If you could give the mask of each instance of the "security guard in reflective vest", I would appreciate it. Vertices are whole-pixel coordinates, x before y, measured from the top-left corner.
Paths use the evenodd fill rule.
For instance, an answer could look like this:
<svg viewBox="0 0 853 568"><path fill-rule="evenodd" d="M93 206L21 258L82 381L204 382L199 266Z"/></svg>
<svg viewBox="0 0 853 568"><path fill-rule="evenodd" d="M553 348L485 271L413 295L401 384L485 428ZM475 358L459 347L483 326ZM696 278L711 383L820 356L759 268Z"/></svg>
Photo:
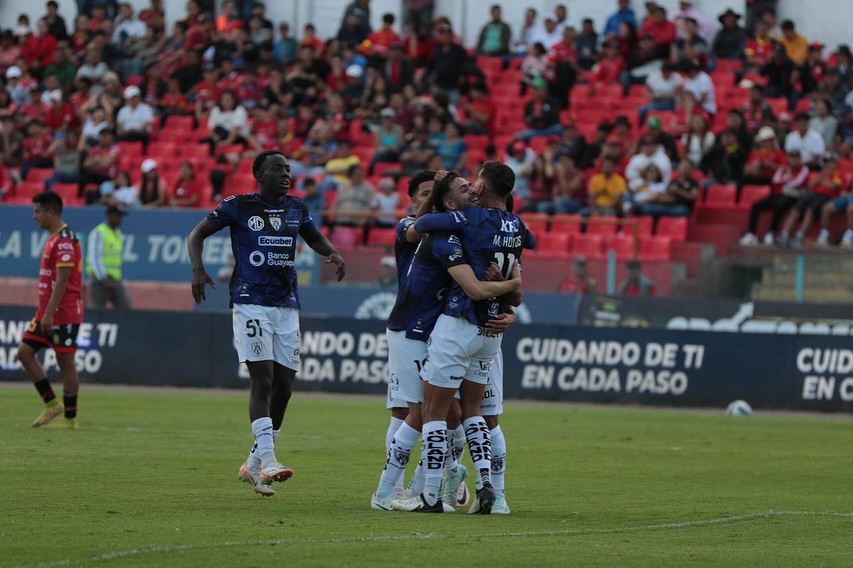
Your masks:
<svg viewBox="0 0 853 568"><path fill-rule="evenodd" d="M123 236L119 228L126 212L115 206L109 206L106 210L106 217L105 222L98 225L89 234L87 245L87 273L91 278L90 298L92 307L105 308L108 301L117 309L130 308L130 303L122 283L121 274Z"/></svg>

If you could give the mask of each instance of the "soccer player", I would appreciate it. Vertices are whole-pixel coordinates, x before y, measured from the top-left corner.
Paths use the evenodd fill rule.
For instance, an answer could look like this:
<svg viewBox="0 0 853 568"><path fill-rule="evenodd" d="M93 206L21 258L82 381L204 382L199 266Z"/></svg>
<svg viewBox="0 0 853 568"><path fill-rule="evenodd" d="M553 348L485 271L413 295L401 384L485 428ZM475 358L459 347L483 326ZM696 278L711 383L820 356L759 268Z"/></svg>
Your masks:
<svg viewBox="0 0 853 568"><path fill-rule="evenodd" d="M77 400L79 388L79 379L75 363L76 343L79 327L83 320L83 308L81 296L82 272L82 250L77 236L64 222L62 217L63 203L59 195L50 191L33 196L34 211L33 217L39 227L48 231L50 235L44 247L40 263L37 312L23 336L18 352L18 358L45 404L45 408L32 424L35 428L44 426L64 412L64 419L50 426L66 429L77 429ZM57 400L44 369L36 357L39 350L46 347L53 347L63 382L63 403Z"/></svg>
<svg viewBox="0 0 853 568"><path fill-rule="evenodd" d="M344 279L345 263L341 255L317 228L302 200L287 194L292 182L290 163L280 151L264 151L253 162L253 172L259 192L228 197L193 229L188 238L188 249L193 272L192 291L195 303L205 300L205 286L215 284L204 268L202 258L204 239L229 226L235 267L230 282L230 300L233 310L233 329L240 362L246 362L250 377L249 413L255 442L247 460L240 468L240 478L252 485L257 493L267 497L276 493L271 483L287 481L294 473L275 458L274 445L285 415L299 363L300 339L298 313L300 307L295 266L296 240L300 235L309 247L337 266L337 281Z"/></svg>
<svg viewBox="0 0 853 568"><path fill-rule="evenodd" d="M396 230L396 237L394 250L397 270L398 288L398 300L405 287L405 281L421 235L415 233L412 227L416 219L416 215L409 215L399 221ZM397 374L392 372L389 376L386 407L392 412L388 428L386 432L385 447L389 447L395 434L403 423L408 413L408 403L399 397L399 384ZM413 175L409 181L407 191L416 210L420 210L422 205L431 203L430 199L435 177L435 171L429 170L422 170ZM402 489L403 476L400 474L394 488L396 492L401 493ZM389 360L393 354L389 353Z"/></svg>
<svg viewBox="0 0 853 568"><path fill-rule="evenodd" d="M443 259L456 256L459 238L447 233L432 233L421 239L388 323L389 372L399 387L400 396L410 405L408 415L388 445L386 464L378 488L371 501L371 508L379 510L392 510L391 501L395 496L394 487L404 471L411 452L421 435L421 404L423 400L423 382L419 375L427 357L427 341L435 323L444 308L444 297L452 283ZM477 202L468 182L453 172L436 184L433 194L433 205L440 211L449 210L454 211L471 206L472 197ZM463 264L456 273L476 296L483 297L499 296L518 289L521 281L499 282L476 281L470 266ZM465 469L456 462L457 454L449 457L445 495L434 504L434 512L453 511L458 487L465 477ZM445 418L452 421L451 407L449 403ZM421 234L412 234L412 226L409 230L410 239L420 238Z"/></svg>
<svg viewBox="0 0 853 568"><path fill-rule="evenodd" d="M425 232L435 227L435 215L457 227L458 236L452 234L448 239L452 251L442 258L454 282L447 294L445 310L436 322L428 349L428 359L421 374L425 381L422 411L422 460L425 465L425 485L422 493L409 499L394 499L391 506L401 511L442 512L439 496L442 471L448 448L446 414L456 392L460 393L464 427L469 449L477 474L477 495L469 512L489 514L495 499L490 473L490 446L489 429L481 414L480 407L492 361L500 349L502 334L488 330L487 323L501 312L501 294L484 295L470 285L485 278L488 267L493 263L497 264L505 278L520 282L518 262L528 231L520 219L506 210L506 203L516 178L510 168L497 162L487 161L480 172L477 190L481 207L471 207L459 212L425 215L415 223L415 230ZM434 199L441 198L436 184ZM518 288L504 293L520 292Z"/></svg>

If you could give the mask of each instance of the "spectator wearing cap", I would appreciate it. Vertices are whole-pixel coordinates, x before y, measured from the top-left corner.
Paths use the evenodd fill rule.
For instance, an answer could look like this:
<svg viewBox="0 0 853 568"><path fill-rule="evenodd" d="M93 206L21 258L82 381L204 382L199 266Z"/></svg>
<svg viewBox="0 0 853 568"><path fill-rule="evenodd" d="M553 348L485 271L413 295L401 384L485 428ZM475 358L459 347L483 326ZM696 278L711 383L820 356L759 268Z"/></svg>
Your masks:
<svg viewBox="0 0 853 568"><path fill-rule="evenodd" d="M114 131L110 128L103 128L98 135L98 143L87 150L83 165L80 192L85 197L87 205L100 201L101 195L97 186L106 181L112 180L116 173L120 150L116 144ZM93 188L87 187L93 184L97 187Z"/></svg>
<svg viewBox="0 0 853 568"><path fill-rule="evenodd" d="M547 48L561 41L563 37L563 31L557 25L557 18L551 13L546 13L543 17L542 25L536 26L531 35L528 46L540 43Z"/></svg>
<svg viewBox="0 0 853 568"><path fill-rule="evenodd" d="M152 108L141 100L141 90L135 86L128 86L124 92L125 104L119 111L116 117L116 127L119 140L141 142L146 146L148 142L154 118L154 113Z"/></svg>
<svg viewBox="0 0 853 568"><path fill-rule="evenodd" d="M596 293L597 282L588 273L588 263L585 257L579 256L572 262L572 273L560 283L557 291L561 293L582 294L592 294Z"/></svg>
<svg viewBox="0 0 853 568"><path fill-rule="evenodd" d="M635 12L631 7L630 0L617 0L617 8L616 12L609 16L602 32L602 36L606 38L617 35L620 27L623 23L630 24L635 30L637 27L637 20Z"/></svg>
<svg viewBox="0 0 853 568"><path fill-rule="evenodd" d="M808 113L797 113L795 116L795 129L788 134L785 139L785 152L796 150L800 151L804 163L813 171L819 171L821 168L821 157L826 152L826 148L823 138L816 132L809 127L810 119Z"/></svg>
<svg viewBox="0 0 853 568"><path fill-rule="evenodd" d="M90 297L92 305L97 308L102 309L106 307L108 303L115 309L130 309L130 303L122 282L122 253L124 241L120 226L127 212L114 205L106 207L105 216L105 221L93 228L88 237L87 244L86 272L90 279Z"/></svg>
<svg viewBox="0 0 853 568"><path fill-rule="evenodd" d="M715 59L732 60L740 60L746 45L747 37L746 31L740 26L739 22L741 15L730 8L718 17L718 21L722 24L722 28L715 35L712 46L712 53Z"/></svg>
<svg viewBox="0 0 853 568"><path fill-rule="evenodd" d="M642 264L637 260L628 260L626 265L628 272L626 279L619 287L619 294L628 297L650 297L655 295L656 289L654 282L646 276L642 274Z"/></svg>
<svg viewBox="0 0 853 568"><path fill-rule="evenodd" d="M378 184L378 192L374 197L373 208L379 215L375 219L375 226L387 228L396 226L398 219L396 213L400 206L400 198L399 194L396 190L396 182L391 178L382 178Z"/></svg>
<svg viewBox="0 0 853 568"><path fill-rule="evenodd" d="M806 59L808 51L809 43L806 37L796 31L794 22L791 20L786 20L781 24L782 33L781 44L785 49L787 56L797 65L802 64Z"/></svg>
<svg viewBox="0 0 853 568"><path fill-rule="evenodd" d="M673 43L669 57L669 61L675 64L682 64L689 61L694 61L704 65L708 59L708 43L699 33L697 21L691 17L686 17L682 23L683 32L679 38Z"/></svg>
<svg viewBox="0 0 853 568"><path fill-rule="evenodd" d="M762 126L756 135L753 147L747 160L744 170L744 177L740 186L745 184L764 185L769 185L775 172L786 163L785 153L776 144L776 134L771 126Z"/></svg>
<svg viewBox="0 0 853 568"><path fill-rule="evenodd" d="M625 178L616 171L617 163L613 158L606 156L601 160L601 171L592 175L587 183L587 192L589 201L588 206L579 212L582 216L587 217L591 215L621 215L623 197L627 190Z"/></svg>
<svg viewBox="0 0 853 568"><path fill-rule="evenodd" d="M834 144L838 123L837 119L833 116L831 102L827 99L817 98L814 104L814 115L810 120L809 125L809 129L816 132L822 137L825 147L829 147Z"/></svg>
<svg viewBox="0 0 853 568"><path fill-rule="evenodd" d="M785 222L779 241L782 246L790 246L796 248L802 245L804 236L808 231L813 223L821 219L823 207L834 199L840 197L845 188L844 179L838 171L838 156L833 153L827 153L822 156L822 166L818 174L811 177L807 184L808 194L798 200ZM790 234L799 219L803 219L798 230L789 238Z"/></svg>
<svg viewBox="0 0 853 568"><path fill-rule="evenodd" d="M157 161L151 158L146 158L141 165L141 178L139 184L139 200L143 207L151 208L166 206L168 197L168 189L165 181L159 174Z"/></svg>
<svg viewBox="0 0 853 568"><path fill-rule="evenodd" d="M646 125L647 129L644 135L650 137L663 149L665 153L670 159L671 163L677 162L679 158L678 148L676 142L676 138L663 128L663 123L659 116L650 117Z"/></svg>
<svg viewBox="0 0 853 568"><path fill-rule="evenodd" d="M78 117L71 105L64 100L63 94L60 89L55 89L50 92L50 98L51 104L44 118L45 125L54 136L61 137L68 129L79 129L80 125Z"/></svg>
<svg viewBox="0 0 853 568"><path fill-rule="evenodd" d="M590 18L583 18L581 26L581 30L575 41L575 48L577 55L577 63L580 69L587 71L592 69L599 58L599 52L598 47L599 41L599 37L595 29L593 20ZM621 47L615 37L610 39L616 42L617 50Z"/></svg>
<svg viewBox="0 0 853 568"><path fill-rule="evenodd" d="M387 255L380 258L380 275L377 283L380 288L396 288L398 285L398 280L395 256Z"/></svg>
<svg viewBox="0 0 853 568"><path fill-rule="evenodd" d="M638 190L644 183L646 169L651 165L655 165L661 174L661 183L668 184L671 178L672 170L672 164L664 149L653 136L647 133L643 136L638 153L631 157L625 171L628 187L632 191Z"/></svg>
<svg viewBox="0 0 853 568"><path fill-rule="evenodd" d="M8 68L5 73L6 81L6 86L5 90L9 93L10 97L15 104L19 106L25 105L30 98L30 89L21 82L22 72L20 68L13 65Z"/></svg>
<svg viewBox="0 0 853 568"><path fill-rule="evenodd" d="M433 87L447 92L452 103L456 103L459 97L461 82L465 76L468 65L468 54L462 46L454 42L452 28L446 24L441 24L438 29L438 35L432 55L427 65L426 76Z"/></svg>
<svg viewBox="0 0 853 568"><path fill-rule="evenodd" d="M675 65L666 62L660 69L650 72L645 81L645 93L649 100L649 103L639 108L639 123L644 124L648 113L652 111L671 111L675 109L675 102L683 87L683 80L679 74L675 73Z"/></svg>
<svg viewBox="0 0 853 568"><path fill-rule="evenodd" d="M773 213L769 229L762 240L765 245L773 245L783 216L807 193L806 184L810 170L803 164L799 151L786 152L786 164L777 169L773 176L770 186L772 191L770 195L753 203L750 210L749 227L748 232L740 239L740 244L744 246L750 246L758 244L757 229L761 213L771 208Z"/></svg>
<svg viewBox="0 0 853 568"><path fill-rule="evenodd" d="M639 31L640 36L650 35L652 39L652 43L654 47L654 55L656 59L666 59L670 53L670 49L676 38L676 25L668 20L665 8L657 4L651 13L651 17L644 21Z"/></svg>
<svg viewBox="0 0 853 568"><path fill-rule="evenodd" d="M560 123L560 108L559 103L548 95L548 82L542 77L533 80L533 99L525 105L524 120L529 129L514 134L514 137L527 141L531 138L538 136L560 135L563 127Z"/></svg>
<svg viewBox="0 0 853 568"><path fill-rule="evenodd" d="M490 7L491 20L481 28L478 39L476 49L478 54L488 56L504 56L510 54L510 48L512 33L510 26L502 19L502 11L500 5L495 4Z"/></svg>
<svg viewBox="0 0 853 568"><path fill-rule="evenodd" d="M672 13L672 19L676 24L678 37L683 38L687 37L686 21L692 20L696 28L695 33L702 39L707 40L711 38L712 34L712 22L698 9L697 9L693 0L681 0L679 3L679 8Z"/></svg>
<svg viewBox="0 0 853 568"><path fill-rule="evenodd" d="M554 210L553 196L554 188L558 185L556 165L557 153L559 146L559 137L555 135L547 136L545 148L541 153L537 153L532 163L521 171L521 175L526 179L529 190L529 195L520 211L527 212L545 212Z"/></svg>

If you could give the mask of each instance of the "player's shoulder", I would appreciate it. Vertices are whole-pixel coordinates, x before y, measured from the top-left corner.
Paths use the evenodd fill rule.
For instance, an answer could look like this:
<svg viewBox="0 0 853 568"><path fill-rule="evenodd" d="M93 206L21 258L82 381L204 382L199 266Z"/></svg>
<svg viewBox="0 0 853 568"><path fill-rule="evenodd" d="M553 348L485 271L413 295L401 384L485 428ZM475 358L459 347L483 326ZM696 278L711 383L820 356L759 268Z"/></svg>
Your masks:
<svg viewBox="0 0 853 568"><path fill-rule="evenodd" d="M79 238L76 232L69 227L65 225L59 232L56 236L55 240L58 244L58 242L66 242L79 243Z"/></svg>

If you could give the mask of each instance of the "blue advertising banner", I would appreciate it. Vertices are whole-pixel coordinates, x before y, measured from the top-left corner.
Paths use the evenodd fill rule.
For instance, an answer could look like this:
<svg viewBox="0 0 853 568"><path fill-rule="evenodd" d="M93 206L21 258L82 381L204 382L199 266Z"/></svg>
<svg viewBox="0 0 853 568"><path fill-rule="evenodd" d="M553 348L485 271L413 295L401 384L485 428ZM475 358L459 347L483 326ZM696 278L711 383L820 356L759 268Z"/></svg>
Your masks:
<svg viewBox="0 0 853 568"><path fill-rule="evenodd" d="M694 332L532 324L513 328L503 339L505 397L573 401L620 402L663 405L723 407L734 399L744 399L755 407L853 411L853 354L848 337L810 335ZM233 345L231 317L225 313L112 312L89 310L78 340L77 366L84 382L211 387L245 387L247 374L238 363ZM385 394L387 382L387 345L383 321L366 319L303 317L299 389L333 392ZM14 356L33 310L24 308L0 308L0 380L24 380L26 376ZM46 369L55 376L57 369L52 350L44 354Z"/></svg>
<svg viewBox="0 0 853 568"><path fill-rule="evenodd" d="M182 282L189 282L190 270L186 244L187 234L209 213L204 210L146 210L132 211L125 217L121 228L125 236L123 255L123 271L125 279ZM38 265L41 252L48 235L36 225L32 218L32 208L21 206L1 206L0 211L0 276L33 277L38 274ZM230 235L226 229L206 239L203 256L206 268L211 275L230 270L231 256ZM104 220L104 210L98 207L65 209L63 219L80 237L85 248L87 233ZM300 283L309 284L319 282L319 257L305 246L296 259Z"/></svg>

